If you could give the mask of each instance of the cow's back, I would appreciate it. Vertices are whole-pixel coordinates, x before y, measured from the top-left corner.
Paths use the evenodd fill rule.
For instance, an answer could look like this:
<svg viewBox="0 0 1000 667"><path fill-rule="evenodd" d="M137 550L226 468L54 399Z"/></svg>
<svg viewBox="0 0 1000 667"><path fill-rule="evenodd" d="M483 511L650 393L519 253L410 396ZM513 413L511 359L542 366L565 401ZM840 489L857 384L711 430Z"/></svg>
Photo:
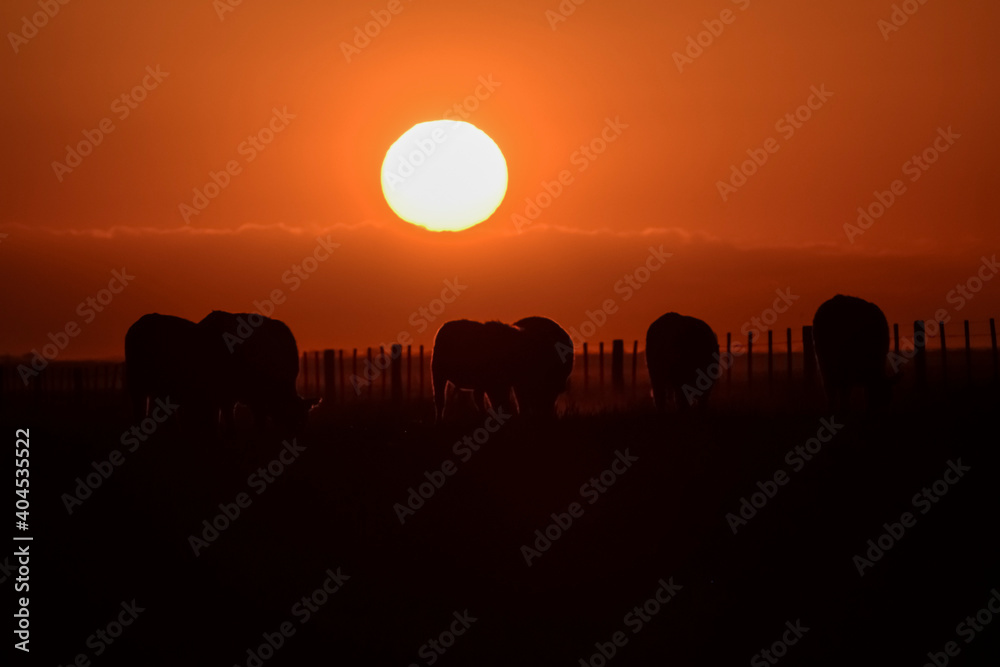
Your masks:
<svg viewBox="0 0 1000 667"><path fill-rule="evenodd" d="M813 335L816 354L825 383L837 386L848 386L854 384L867 384L884 378L885 362L889 347L889 329L888 322L881 310L874 304L859 298L841 295L837 295L822 304L816 312L813 322Z"/></svg>

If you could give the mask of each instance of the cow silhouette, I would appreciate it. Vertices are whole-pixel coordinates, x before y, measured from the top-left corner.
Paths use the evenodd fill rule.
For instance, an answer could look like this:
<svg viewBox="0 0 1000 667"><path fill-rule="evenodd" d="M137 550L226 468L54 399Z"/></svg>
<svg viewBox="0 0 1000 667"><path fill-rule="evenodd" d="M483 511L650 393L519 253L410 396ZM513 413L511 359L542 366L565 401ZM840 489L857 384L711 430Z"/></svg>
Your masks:
<svg viewBox="0 0 1000 667"><path fill-rule="evenodd" d="M310 410L320 401L300 397L295 389L299 368L298 348L291 330L281 321L265 317L257 313L230 313L223 311L213 311L197 324L199 336L206 346L211 360L208 365L208 371L218 377L218 382L213 383L214 401L227 427L232 430L235 406L238 401L250 408L256 427L263 428L269 417L282 433L295 434L304 427Z"/></svg>
<svg viewBox="0 0 1000 667"><path fill-rule="evenodd" d="M900 375L889 376L886 371L886 361L889 348L889 324L881 309L875 304L856 297L838 294L820 305L813 319L813 336L815 351L823 382L831 407L835 412L849 409L852 389L862 386L869 410L886 406L891 398L891 387Z"/></svg>
<svg viewBox="0 0 1000 667"><path fill-rule="evenodd" d="M484 410L487 397L494 409L530 414L551 415L555 413L555 401L559 393L565 390L569 373L572 369L572 340L556 323L546 318L530 317L511 325L495 321L482 323L469 320L450 321L441 326L435 337L431 366L436 421L443 420L448 399L448 386L473 392L476 405Z"/></svg>
<svg viewBox="0 0 1000 667"><path fill-rule="evenodd" d="M515 394L521 413L554 416L557 397L567 389L574 362L573 342L571 336L553 320L544 317L532 316L517 321L513 325L523 332L525 340L523 347L524 359L533 372L520 387L515 387Z"/></svg>
<svg viewBox="0 0 1000 667"><path fill-rule="evenodd" d="M128 330L125 337L126 383L134 419L140 420L149 415L156 399L168 399L179 406L189 419L206 417L206 410L211 394L211 378L199 377L206 357L198 335L197 325L192 321L174 316L152 313L140 317Z"/></svg>
<svg viewBox="0 0 1000 667"><path fill-rule="evenodd" d="M698 386L701 375L707 377L709 366L719 363L719 347L717 337L709 325L699 319L670 312L655 320L647 330L645 348L646 362L652 389L653 398L657 409L665 410L671 402L680 410L685 410L693 404L705 404L712 389L711 381L706 388L704 379ZM686 387L689 395L684 395Z"/></svg>

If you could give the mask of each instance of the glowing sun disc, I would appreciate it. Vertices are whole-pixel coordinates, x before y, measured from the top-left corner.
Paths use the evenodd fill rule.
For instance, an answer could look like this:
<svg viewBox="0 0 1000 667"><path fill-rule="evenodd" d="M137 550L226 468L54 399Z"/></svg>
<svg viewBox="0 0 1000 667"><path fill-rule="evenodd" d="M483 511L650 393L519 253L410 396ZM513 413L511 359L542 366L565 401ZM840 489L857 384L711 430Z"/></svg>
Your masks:
<svg viewBox="0 0 1000 667"><path fill-rule="evenodd" d="M433 231L459 231L473 226L489 218L501 203L506 193L508 178L506 161L497 144L487 135L472 124L461 121L440 120L420 123L405 132L387 151L381 170L382 189L388 205L403 220Z"/></svg>

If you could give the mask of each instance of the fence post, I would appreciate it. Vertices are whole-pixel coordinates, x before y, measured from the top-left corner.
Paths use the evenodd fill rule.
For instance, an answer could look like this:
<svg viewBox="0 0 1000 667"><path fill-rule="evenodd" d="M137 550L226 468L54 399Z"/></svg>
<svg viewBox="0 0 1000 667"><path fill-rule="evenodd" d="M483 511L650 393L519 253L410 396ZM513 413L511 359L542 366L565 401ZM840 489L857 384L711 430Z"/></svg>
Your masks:
<svg viewBox="0 0 1000 667"><path fill-rule="evenodd" d="M773 331L769 329L767 333L767 347L768 351L767 356L767 375L769 388L773 385Z"/></svg>
<svg viewBox="0 0 1000 667"><path fill-rule="evenodd" d="M603 391L604 385L604 343L600 341L599 345L598 364L598 372L599 388Z"/></svg>
<svg viewBox="0 0 1000 667"><path fill-rule="evenodd" d="M967 382L970 386L973 381L972 362L971 345L970 324L969 320L964 320L964 332L965 352L965 356L967 375Z"/></svg>
<svg viewBox="0 0 1000 667"><path fill-rule="evenodd" d="M990 327L991 343L993 366L993 378L995 383L1000 381L1000 359L998 359L998 351L995 318L990 318Z"/></svg>
<svg viewBox="0 0 1000 667"><path fill-rule="evenodd" d="M747 357L747 380L748 386L752 385L753 365L753 349L754 331L748 332Z"/></svg>
<svg viewBox="0 0 1000 667"><path fill-rule="evenodd" d="M806 386L811 388L814 384L816 371L816 361L813 336L813 327L808 325L802 327L803 351L803 370Z"/></svg>
<svg viewBox="0 0 1000 667"><path fill-rule="evenodd" d="M331 404L334 400L335 396L335 351L331 350L323 350L323 368L324 400Z"/></svg>
<svg viewBox="0 0 1000 667"><path fill-rule="evenodd" d="M354 347L352 355L352 388L354 389L355 399L357 399L360 395L360 388L358 384L357 368L358 354L358 349Z"/></svg>
<svg viewBox="0 0 1000 667"><path fill-rule="evenodd" d="M915 356L916 382L918 386L924 386L926 382L926 343L925 324L923 320L918 320L914 322L914 336Z"/></svg>
<svg viewBox="0 0 1000 667"><path fill-rule="evenodd" d="M338 351L338 364L340 391L341 401L345 396L345 374L343 352L343 348Z"/></svg>
<svg viewBox="0 0 1000 667"><path fill-rule="evenodd" d="M308 394L309 386L308 352L303 352L300 367L301 367L302 383L302 394Z"/></svg>
<svg viewBox="0 0 1000 667"><path fill-rule="evenodd" d="M584 389L587 389L589 385L589 360L588 343L584 342L583 345L583 362L584 384Z"/></svg>
<svg viewBox="0 0 1000 667"><path fill-rule="evenodd" d="M942 374L942 385L946 385L948 376L947 369L947 354L946 333L945 324L942 320L938 322L939 328Z"/></svg>
<svg viewBox="0 0 1000 667"><path fill-rule="evenodd" d="M787 377L790 384L793 374L793 363L792 340L792 328L786 328L786 355Z"/></svg>
<svg viewBox="0 0 1000 667"><path fill-rule="evenodd" d="M727 332L726 337L726 345L727 365L726 369L727 385L727 391L731 391L732 370L734 363L734 358L732 354L732 336L731 332Z"/></svg>
<svg viewBox="0 0 1000 667"><path fill-rule="evenodd" d="M612 341L612 352L611 371L612 387L615 392L621 392L624 388L624 341L621 339L616 339Z"/></svg>
<svg viewBox="0 0 1000 667"><path fill-rule="evenodd" d="M380 368L381 384L381 396L383 400L386 398L386 393L388 381L389 370L389 366L386 362L385 350L384 346L379 346L379 364L383 365L385 366Z"/></svg>
<svg viewBox="0 0 1000 667"><path fill-rule="evenodd" d="M391 357L390 361L391 375L391 400L393 404L397 406L401 404L402 400L402 346L399 344L391 344Z"/></svg>
<svg viewBox="0 0 1000 667"><path fill-rule="evenodd" d="M638 346L638 340L633 341L632 358L632 375L631 380L633 396L637 393L637 368Z"/></svg>

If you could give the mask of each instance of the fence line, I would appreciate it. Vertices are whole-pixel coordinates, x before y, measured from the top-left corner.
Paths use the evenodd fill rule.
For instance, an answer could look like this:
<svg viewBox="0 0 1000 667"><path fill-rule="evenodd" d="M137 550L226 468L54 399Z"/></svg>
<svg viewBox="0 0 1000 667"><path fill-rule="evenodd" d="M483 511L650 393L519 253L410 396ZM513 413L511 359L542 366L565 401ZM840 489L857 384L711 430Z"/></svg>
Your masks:
<svg viewBox="0 0 1000 667"><path fill-rule="evenodd" d="M359 368L358 348L352 349L348 360L343 349L301 352L298 388L303 395L321 396L330 403L346 403L376 396L375 385L380 384L378 398L396 403L415 397L421 401L427 392L428 360L422 344L414 354L413 346L393 344L387 354L384 346L378 347L377 358L372 347L365 348L364 368ZM901 337L899 324L892 325L891 355L897 355L897 362L912 366L916 386L928 384L929 339L938 338L933 361L934 379L945 386L964 376L965 384L972 384L976 378L975 367L986 367L985 355L989 353L992 382L1000 383L1000 370L995 319L990 318L988 332L975 332L967 319L959 332L955 332L943 322L914 321L912 341ZM125 371L123 362L53 362L25 385L18 370L19 360L6 359L0 365L0 389L4 396L54 396L69 397L122 391L125 387ZM750 331L742 347L730 332L725 335L725 359L733 360L745 357L737 377L749 387L755 387L755 358L766 357L766 389L771 392L779 383L780 374L775 366L785 354L785 384L790 387L815 387L818 379L811 326L803 326L799 337L794 336L794 330L786 327L782 351L773 331L766 331L767 343L764 353L753 350L759 337ZM639 340L633 340L631 348L631 373L626 384L626 340L612 340L609 382L605 375L604 342L598 342L596 360L592 360L590 344L585 341L576 357L574 376L582 376L583 392L611 390L613 394L622 395L628 387L634 397L639 386L647 382L644 363L640 364ZM732 388L735 363L723 364L726 388ZM973 345L988 337L989 345ZM801 384L796 383L797 370L801 371Z"/></svg>

